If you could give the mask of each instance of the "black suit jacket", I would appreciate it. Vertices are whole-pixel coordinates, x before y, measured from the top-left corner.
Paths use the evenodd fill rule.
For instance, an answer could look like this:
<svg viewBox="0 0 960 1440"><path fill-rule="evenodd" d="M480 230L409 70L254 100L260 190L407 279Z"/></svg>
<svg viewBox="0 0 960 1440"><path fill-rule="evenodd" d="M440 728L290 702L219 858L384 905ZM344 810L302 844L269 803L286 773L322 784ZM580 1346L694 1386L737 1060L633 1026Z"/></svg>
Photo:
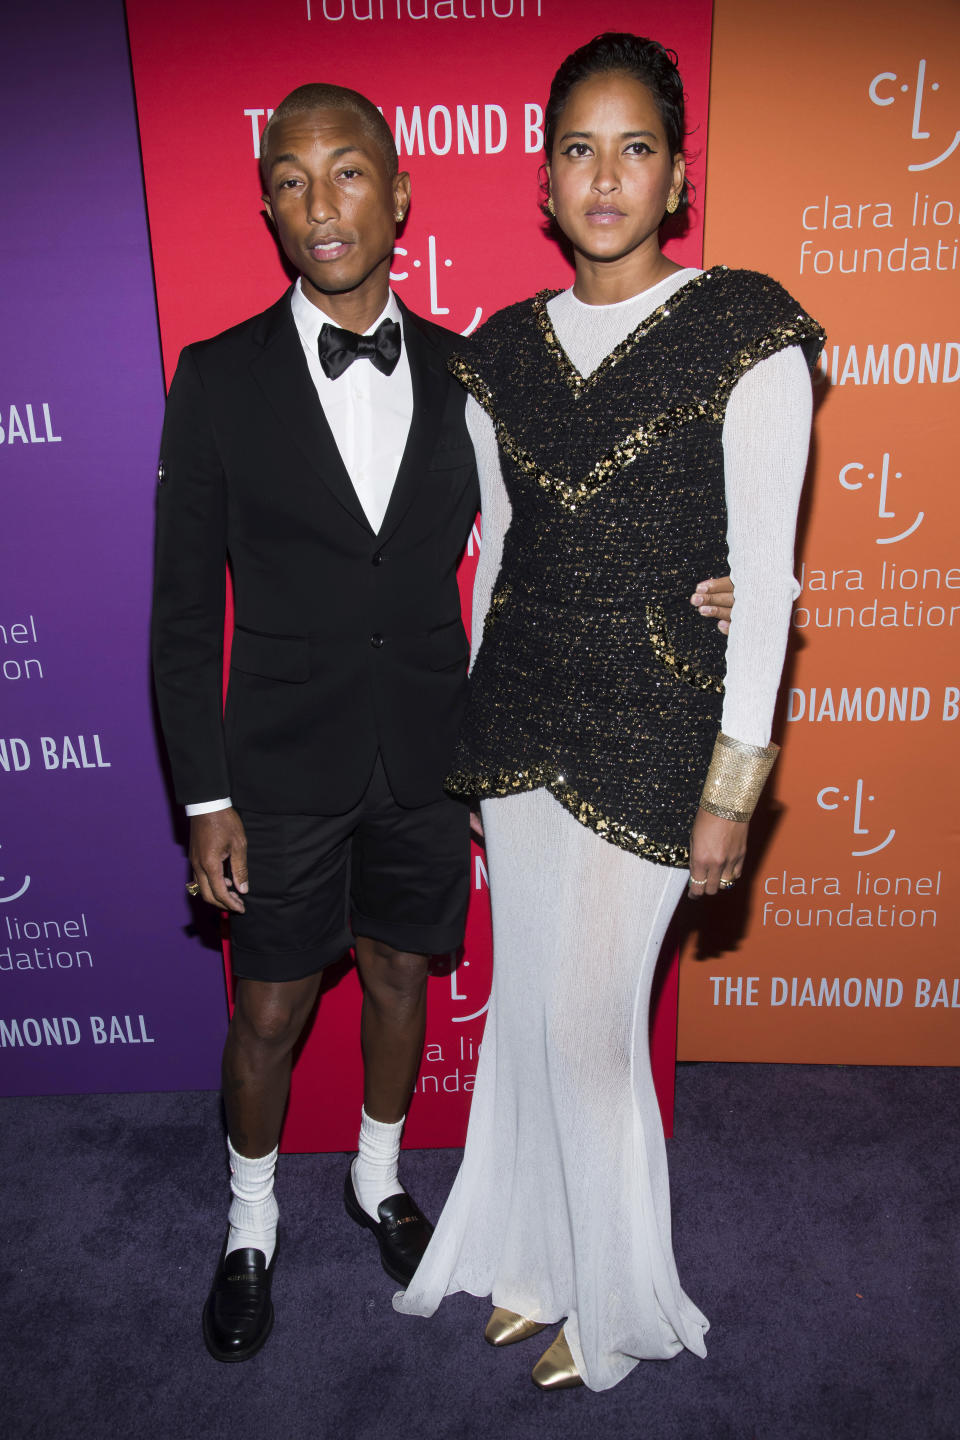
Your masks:
<svg viewBox="0 0 960 1440"><path fill-rule="evenodd" d="M184 349L170 389L162 439L158 496L153 635L154 672L161 718L179 802L193 803L229 795L238 807L274 813L340 814L359 800L379 749L395 795L404 806L438 799L465 701L467 648L455 571L479 503L475 461L464 418L465 395L446 370L445 359L459 338L402 308L413 387L413 416L407 444L381 530L374 534L358 501L311 381L287 294L271 309L218 336ZM235 615L226 715L221 717L225 560L228 555L233 579Z"/></svg>

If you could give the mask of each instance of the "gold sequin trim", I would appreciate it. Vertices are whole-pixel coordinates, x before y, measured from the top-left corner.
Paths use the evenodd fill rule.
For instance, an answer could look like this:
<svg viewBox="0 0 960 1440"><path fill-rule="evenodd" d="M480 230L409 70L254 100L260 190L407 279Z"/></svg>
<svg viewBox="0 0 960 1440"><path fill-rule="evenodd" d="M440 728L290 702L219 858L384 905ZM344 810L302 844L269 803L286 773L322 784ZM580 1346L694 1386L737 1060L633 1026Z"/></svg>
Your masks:
<svg viewBox="0 0 960 1440"><path fill-rule="evenodd" d="M738 350L721 373L719 383L711 402L712 406L720 410L722 419L729 396L737 382L747 370L776 353L795 345L801 345L804 341L816 340L821 350L826 340L826 332L809 317L800 312L792 322L775 325L756 341Z"/></svg>
<svg viewBox="0 0 960 1440"><path fill-rule="evenodd" d="M704 417L718 423L723 420L723 411L709 401L696 401L663 413L640 425L609 450L578 483L574 484L543 469L531 454L523 448L494 412L494 398L489 386L461 357L455 357L449 366L453 374L492 418L499 446L521 472L549 493L571 514L576 514L578 506L590 499L627 465L678 431L685 424Z"/></svg>
<svg viewBox="0 0 960 1440"><path fill-rule="evenodd" d="M745 371L776 352L807 340L816 340L822 348L826 332L801 311L792 322L776 325L751 344L740 348L722 372L713 396L691 401L642 422L606 452L578 483L546 471L496 416L494 391L465 358L453 355L448 368L492 418L499 445L524 476L534 481L571 514L605 487L624 467L677 434L684 425L704 419L721 425L730 393ZM543 290L534 299L534 310L548 349L555 354L575 392L580 394L608 368L626 357L653 327L679 309L682 298L728 268L717 265L681 288L632 332L587 379L579 375L558 342L549 321L545 302L559 291Z"/></svg>
<svg viewBox="0 0 960 1440"><path fill-rule="evenodd" d="M586 393L604 375L629 355L651 330L676 311L709 280L728 269L724 264L713 267L683 285L653 311L611 351L586 378L577 370L561 345L553 329L546 304L562 291L545 289L533 298L533 310L543 338L549 351L555 358L566 382L576 396Z"/></svg>
<svg viewBox="0 0 960 1440"><path fill-rule="evenodd" d="M500 798L544 788L582 824L606 841L652 862L678 868L686 868L689 863L689 847L658 842L626 822L606 815L567 784L563 776L557 774L555 768L541 765L515 771L505 770L476 773L457 771L446 777L445 787L450 793L470 799Z"/></svg>
<svg viewBox="0 0 960 1440"><path fill-rule="evenodd" d="M660 661L682 681L697 689L722 694L724 690L724 680L700 670L677 654L666 613L662 605L649 602L645 607L645 620L651 647Z"/></svg>

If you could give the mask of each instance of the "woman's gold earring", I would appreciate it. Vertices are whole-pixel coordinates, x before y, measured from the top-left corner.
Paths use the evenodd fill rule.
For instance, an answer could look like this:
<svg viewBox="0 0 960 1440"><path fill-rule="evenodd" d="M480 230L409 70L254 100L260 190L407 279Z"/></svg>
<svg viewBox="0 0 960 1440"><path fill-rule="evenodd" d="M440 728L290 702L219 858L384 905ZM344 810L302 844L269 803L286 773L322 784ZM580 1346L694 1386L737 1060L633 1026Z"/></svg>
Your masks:
<svg viewBox="0 0 960 1440"><path fill-rule="evenodd" d="M679 197L675 192L671 191L666 203L666 212L672 216L679 209Z"/></svg>
<svg viewBox="0 0 960 1440"><path fill-rule="evenodd" d="M547 207L546 207L551 217L556 218L556 213L552 196L548 196Z"/></svg>

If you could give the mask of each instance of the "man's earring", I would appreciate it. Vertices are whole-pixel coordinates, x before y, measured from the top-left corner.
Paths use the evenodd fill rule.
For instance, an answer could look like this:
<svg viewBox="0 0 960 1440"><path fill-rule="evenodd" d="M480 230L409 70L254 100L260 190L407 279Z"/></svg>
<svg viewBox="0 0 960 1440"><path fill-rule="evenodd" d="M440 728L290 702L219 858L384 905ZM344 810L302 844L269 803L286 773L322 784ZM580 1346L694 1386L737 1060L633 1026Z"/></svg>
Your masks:
<svg viewBox="0 0 960 1440"><path fill-rule="evenodd" d="M671 191L666 202L666 212L672 216L679 209L679 197L675 192Z"/></svg>
<svg viewBox="0 0 960 1440"><path fill-rule="evenodd" d="M556 213L552 195L548 197L548 199L546 207L551 217L556 218Z"/></svg>

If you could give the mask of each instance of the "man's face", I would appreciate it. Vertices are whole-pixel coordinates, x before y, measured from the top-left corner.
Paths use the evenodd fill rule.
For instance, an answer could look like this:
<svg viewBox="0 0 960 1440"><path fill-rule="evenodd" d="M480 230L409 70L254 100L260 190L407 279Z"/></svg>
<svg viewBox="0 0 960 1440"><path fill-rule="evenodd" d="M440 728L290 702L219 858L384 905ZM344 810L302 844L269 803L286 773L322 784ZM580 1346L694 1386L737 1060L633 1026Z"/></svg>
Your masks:
<svg viewBox="0 0 960 1440"><path fill-rule="evenodd" d="M397 221L405 214L409 201L409 179L406 174L390 175L385 157L358 115L346 109L320 108L280 122L270 133L265 208L276 227L283 250L302 277L304 293L317 304L323 296L347 295L385 302Z"/></svg>

